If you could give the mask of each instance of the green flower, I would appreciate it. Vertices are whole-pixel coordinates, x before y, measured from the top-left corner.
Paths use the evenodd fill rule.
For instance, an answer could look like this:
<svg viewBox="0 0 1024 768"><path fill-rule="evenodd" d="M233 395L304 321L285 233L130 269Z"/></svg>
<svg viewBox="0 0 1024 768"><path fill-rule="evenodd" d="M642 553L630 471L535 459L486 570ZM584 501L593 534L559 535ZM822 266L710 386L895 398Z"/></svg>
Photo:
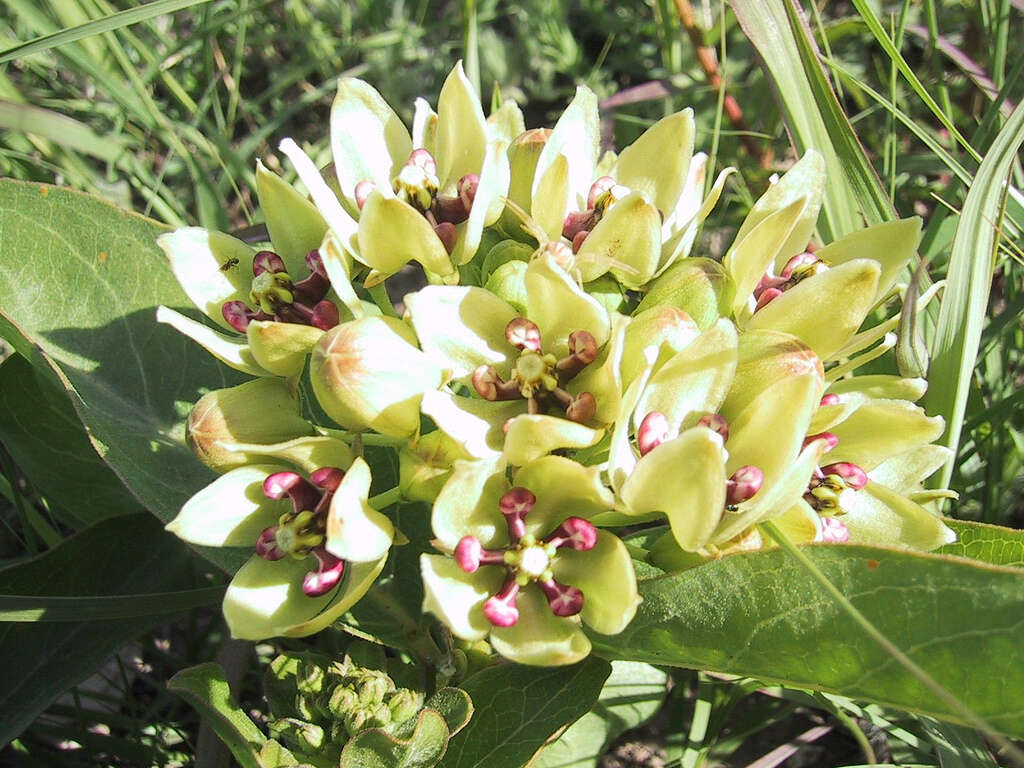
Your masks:
<svg viewBox="0 0 1024 768"><path fill-rule="evenodd" d="M505 450L516 465L560 447L585 447L597 441L602 433L583 424L612 418L618 406L618 367L613 352L617 345L608 343L614 333L607 311L575 283L550 253L540 252L523 269L523 307L519 309L483 288L428 286L405 298L410 320L427 356L449 372L455 383L473 389L478 397L459 395L449 389L424 393L422 411L471 455L483 458Z"/></svg>
<svg viewBox="0 0 1024 768"><path fill-rule="evenodd" d="M229 235L192 226L160 236L158 242L168 256L172 270L191 301L221 328L239 335L220 332L166 307L159 307L157 317L204 346L212 355L233 368L257 376L294 376L301 372L310 349L324 332L338 323L339 313L320 251L327 225L315 207L292 187L258 163L256 172L258 197L265 216L273 250L257 250Z"/></svg>
<svg viewBox="0 0 1024 768"><path fill-rule="evenodd" d="M449 284L458 282L458 267L473 258L485 226L497 221L508 185L507 130L518 125L510 108L496 115L491 125L485 120L478 98L458 62L446 80L439 97L437 115L419 101L413 136L373 86L355 78L342 78L331 114L331 144L339 195L335 194L303 151L289 139L280 148L291 159L335 236L352 257L371 269L365 284L374 286L412 260L420 263L431 278Z"/></svg>
<svg viewBox="0 0 1024 768"><path fill-rule="evenodd" d="M369 506L370 469L361 458L352 459L349 447L339 441L324 437L313 437L267 446L240 445L237 449L264 457L264 462L233 468L193 496L167 528L185 541L205 546L253 546L255 553L233 578L224 598L223 612L233 637L257 640L280 635L301 636L317 632L336 620L363 596L382 569L395 532L388 518Z"/></svg>
<svg viewBox="0 0 1024 768"><path fill-rule="evenodd" d="M421 566L425 589L424 608L441 618L459 638L472 641L488 638L493 648L507 658L527 665L572 664L588 655L591 645L582 629L581 622L603 635L620 633L633 618L639 601L631 559L624 544L610 533L596 529L588 519L611 508L612 498L600 481L598 468L586 468L564 457L546 456L519 468L510 489L500 461L457 462L453 474L434 504L432 522L437 544L447 555L422 555Z"/></svg>
<svg viewBox="0 0 1024 768"><path fill-rule="evenodd" d="M513 156L511 201L527 212L549 242L565 237L575 254L573 270L582 282L589 282L610 271L627 288L640 288L690 250L700 224L717 201L729 171L721 173L708 199L701 203L707 156L693 156L694 123L692 109L683 110L660 120L617 156L608 155L599 162L599 122L596 96L583 85L551 131L544 135L535 133L524 138Z"/></svg>

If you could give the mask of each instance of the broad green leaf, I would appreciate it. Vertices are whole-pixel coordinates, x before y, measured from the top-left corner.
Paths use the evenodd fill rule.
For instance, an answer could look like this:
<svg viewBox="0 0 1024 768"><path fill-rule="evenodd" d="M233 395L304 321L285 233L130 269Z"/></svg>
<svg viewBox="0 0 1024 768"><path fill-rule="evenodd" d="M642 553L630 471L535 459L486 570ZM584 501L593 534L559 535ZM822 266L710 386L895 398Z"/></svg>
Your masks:
<svg viewBox="0 0 1024 768"><path fill-rule="evenodd" d="M239 376L214 361L206 352L171 328L155 322L155 308L161 304L184 310L190 306L154 240L166 229L152 220L125 212L88 195L54 187L0 179L0 334L49 376L52 372L65 388L97 451L145 507L168 522L189 496L212 479L211 473L194 459L184 444L184 417L203 391L237 383ZM239 556L225 550L210 550L210 557L226 567L238 567Z"/></svg>
<svg viewBox="0 0 1024 768"><path fill-rule="evenodd" d="M468 726L452 739L442 764L446 768L507 768L526 764L551 736L563 726L573 722L591 708L611 670L609 663L594 656L569 667L541 668L507 664L490 667L472 676L461 685L474 702L474 714Z"/></svg>
<svg viewBox="0 0 1024 768"><path fill-rule="evenodd" d="M638 726L655 714L660 707L666 693L667 673L644 663L621 661L612 661L612 670L593 709L574 723L554 742L545 747L531 764L531 768L595 768L611 741L624 731Z"/></svg>
<svg viewBox="0 0 1024 768"><path fill-rule="evenodd" d="M954 451L938 478L939 487L947 487L952 474L976 358L987 311L990 286L996 253L996 235L1010 170L1024 139L1024 104L1019 104L993 142L979 168L962 207L949 259L946 285L930 350L931 354L930 388L925 397L926 410L945 418L947 430L942 442Z"/></svg>
<svg viewBox="0 0 1024 768"><path fill-rule="evenodd" d="M103 520L32 560L0 570L0 594L11 596L130 596L191 587L191 569L186 549L176 538L163 532L158 522L147 512ZM92 674L98 665L126 641L168 619L175 611L171 609L161 615L130 616L78 623L9 623L0 625L0 653L5 662L0 667L0 745L6 744L26 727L62 692Z"/></svg>
<svg viewBox="0 0 1024 768"><path fill-rule="evenodd" d="M29 623L38 622L74 622L154 616L165 616L169 614L219 604L226 588L219 586L177 591L121 595L83 596L14 595L0 594L0 621Z"/></svg>
<svg viewBox="0 0 1024 768"><path fill-rule="evenodd" d="M266 740L265 736L239 706L232 696L223 669L217 663L205 663L178 672L167 683L168 689L185 699L202 717L229 749L243 768L266 768L260 757L260 751Z"/></svg>
<svg viewBox="0 0 1024 768"><path fill-rule="evenodd" d="M817 58L815 47L803 22L797 18L788 0L730 0L730 4L748 38L761 56L767 77L773 88L791 139L801 157L808 149L818 149L825 157L827 181L823 201L823 215L818 225L827 243L862 227L862 216L870 226L895 217L892 205L838 101Z"/></svg>
<svg viewBox="0 0 1024 768"><path fill-rule="evenodd" d="M141 510L140 505L97 454L65 393L48 380L36 375L28 361L18 354L0 364L0 439L37 492L45 496L60 519L73 528L80 528L104 518Z"/></svg>
<svg viewBox="0 0 1024 768"><path fill-rule="evenodd" d="M986 524L947 519L945 523L957 533L957 541L939 548L936 553L961 556L995 565L1024 567L1024 531Z"/></svg>
<svg viewBox="0 0 1024 768"><path fill-rule="evenodd" d="M617 637L592 637L595 651L620 658L710 670L829 692L955 721L959 718L882 650L824 593L811 575L784 551L775 550L729 556L669 577L650 567L637 567L643 601L634 622ZM1018 569L973 563L957 558L854 545L818 545L803 549L818 567L883 634L972 711L1009 736L1024 735L1024 649L1018 639L1024 616L1024 582Z"/></svg>

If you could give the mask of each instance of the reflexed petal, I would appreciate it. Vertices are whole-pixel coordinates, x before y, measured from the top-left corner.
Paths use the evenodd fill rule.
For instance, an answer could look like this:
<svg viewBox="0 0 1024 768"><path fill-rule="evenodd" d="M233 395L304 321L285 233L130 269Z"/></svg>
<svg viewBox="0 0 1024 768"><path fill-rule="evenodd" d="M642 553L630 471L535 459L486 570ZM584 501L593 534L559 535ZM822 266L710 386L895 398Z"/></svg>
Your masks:
<svg viewBox="0 0 1024 768"><path fill-rule="evenodd" d="M943 523L941 519L907 498L878 483L870 482L861 491L845 492L839 502L846 512L840 519L850 531L850 543L877 544L908 547L928 551L955 540L955 534Z"/></svg>
<svg viewBox="0 0 1024 768"><path fill-rule="evenodd" d="M412 140L413 148L423 148L436 157L436 139L438 116L425 99L418 97L414 103L414 113L412 133Z"/></svg>
<svg viewBox="0 0 1024 768"><path fill-rule="evenodd" d="M511 142L526 131L523 113L515 101L505 100L500 107L489 115L486 121L489 141L497 140Z"/></svg>
<svg viewBox="0 0 1024 768"><path fill-rule="evenodd" d="M777 183L771 186L753 206L742 224L734 242L740 242L743 237L765 218L774 212L786 207L799 197L807 197L808 204L786 240L779 249L776 269L777 273L789 258L804 251L814 230L822 200L825 181L825 163L821 154L815 150L808 150L801 159L788 170Z"/></svg>
<svg viewBox="0 0 1024 768"><path fill-rule="evenodd" d="M569 168L569 193L564 210L583 210L594 175L599 150L600 128L596 95L587 86L578 86L574 98L557 122L538 160L533 183L534 196L543 176L558 155L566 155Z"/></svg>
<svg viewBox="0 0 1024 768"><path fill-rule="evenodd" d="M858 409L870 400L867 397L858 393L851 393L844 396L839 403L831 405L821 405L816 411L808 428L808 434L818 434L830 430L836 425L846 420Z"/></svg>
<svg viewBox="0 0 1024 768"><path fill-rule="evenodd" d="M578 330L585 330L592 334L599 348L609 339L610 323L607 311L594 299L586 294L567 273L556 264L550 254L541 254L530 262L526 275L526 285L528 301L528 317L539 327L545 352L551 352L560 358L568 353L568 335Z"/></svg>
<svg viewBox="0 0 1024 768"><path fill-rule="evenodd" d="M820 517L804 500L800 500L781 514L772 517L772 522L779 527L789 540L798 544L810 543L820 539L822 526Z"/></svg>
<svg viewBox="0 0 1024 768"><path fill-rule="evenodd" d="M729 540L738 535L753 525L786 513L801 500L814 470L818 466L825 447L825 440L816 440L802 450L797 458L785 468L780 479L772 484L765 483L761 490L741 506L737 513L729 513L724 517L713 538L713 543L720 544Z"/></svg>
<svg viewBox="0 0 1024 768"><path fill-rule="evenodd" d="M722 415L731 420L772 385L784 379L800 376L812 376L824 387L823 367L820 359L800 340L788 334L774 331L747 331L739 337L738 354L739 358L732 387L722 406Z"/></svg>
<svg viewBox="0 0 1024 768"><path fill-rule="evenodd" d="M581 617L588 626L601 634L616 634L622 631L633 618L640 602L631 557L625 545L613 534L600 530L594 549L587 551L576 551L566 548L560 550L555 560L553 569L555 577L558 581L581 589L585 595Z"/></svg>
<svg viewBox="0 0 1024 768"><path fill-rule="evenodd" d="M398 271L410 261L417 261L428 271L443 277L453 275L454 268L447 252L428 221L410 205L395 197L385 197L377 190L369 198L363 208L358 228L359 259L386 277Z"/></svg>
<svg viewBox="0 0 1024 768"><path fill-rule="evenodd" d="M565 457L548 455L538 459L524 466L515 476L515 485L527 488L536 496L536 502L526 518L527 531L543 539L567 518L572 516L589 519L614 507L614 496L602 485L599 467L585 467Z"/></svg>
<svg viewBox="0 0 1024 768"><path fill-rule="evenodd" d="M346 573L340 586L333 594L330 603L311 619L288 628L280 634L286 636L300 637L311 635L324 629L337 621L341 617L366 594L383 569L387 561L385 557L377 561L365 563L346 563Z"/></svg>
<svg viewBox="0 0 1024 768"><path fill-rule="evenodd" d="M511 627L504 628L494 627L491 632L490 642L495 651L510 660L518 663L537 666L555 666L571 664L586 658L591 649L591 644L580 628L578 620L557 617L552 613L544 595L535 585L529 585L520 592L517 603L520 613L519 621Z"/></svg>
<svg viewBox="0 0 1024 768"><path fill-rule="evenodd" d="M251 321L247 328L247 336L251 353L256 362L272 374L287 377L300 374L305 366L306 358L312 348L324 333L321 329L310 326L272 321Z"/></svg>
<svg viewBox="0 0 1024 768"><path fill-rule="evenodd" d="M900 493L906 493L916 489L921 483L948 461L952 453L948 447L937 445L922 445L887 459L871 471L871 479Z"/></svg>
<svg viewBox="0 0 1024 768"><path fill-rule="evenodd" d="M320 253L325 270L331 283L331 288L351 314L354 319L361 319L366 313L363 304L353 289L350 278L352 267L352 258L351 253L355 251L355 246L346 246L332 231L328 231L320 247Z"/></svg>
<svg viewBox="0 0 1024 768"><path fill-rule="evenodd" d="M927 380L922 378L904 378L894 375L875 374L853 377L832 382L828 387L828 392L841 395L848 392L857 392L873 398L898 399L917 401L923 396L927 389Z"/></svg>
<svg viewBox="0 0 1024 768"><path fill-rule="evenodd" d="M839 443L829 456L830 462L848 461L857 464L866 471L871 471L885 460L918 446L929 443L940 437L944 429L944 420L940 417L928 417L922 408L901 400L875 400L860 408L845 421L830 430L839 438Z"/></svg>
<svg viewBox="0 0 1024 768"><path fill-rule="evenodd" d="M331 144L335 167L342 193L354 210L354 188L360 181L369 180L390 193L392 177L396 174L396 167L405 163L412 150L412 141L403 123L378 92L368 84L355 78L344 78L339 81L337 94L332 106L330 118Z"/></svg>
<svg viewBox="0 0 1024 768"><path fill-rule="evenodd" d="M316 565L312 556L301 560L289 557L272 562L254 555L235 575L225 595L222 609L232 636L237 639L261 640L277 636L305 636L319 631L335 621L364 595L384 566L385 560L347 567L342 583L338 588L319 597L307 597L302 590L302 581L307 572Z"/></svg>
<svg viewBox="0 0 1024 768"><path fill-rule="evenodd" d="M289 504L268 499L263 492L263 481L271 474L289 468L270 464L252 464L231 470L215 480L190 498L166 528L180 538L191 543L208 546L254 546L259 535L265 528L276 523L279 516L288 510Z"/></svg>
<svg viewBox="0 0 1024 768"><path fill-rule="evenodd" d="M534 186L530 212L531 217L551 241L557 242L562 235L564 220L570 208L568 203L570 190L569 161L564 155L557 155Z"/></svg>
<svg viewBox="0 0 1024 768"><path fill-rule="evenodd" d="M696 324L685 311L667 305L661 305L639 312L635 312L625 332L625 347L622 357L622 378L627 384L635 379L640 370L645 366L644 349L652 345L658 348L659 356L655 363L655 371L680 351L686 348L699 334Z"/></svg>
<svg viewBox="0 0 1024 768"><path fill-rule="evenodd" d="M614 421L621 407L621 394L623 389L622 360L626 329L630 323L630 318L615 312L612 316L612 336L599 352L597 358L585 368L566 385L566 389L572 394L577 395L583 392L589 392L595 397L596 409L593 420L606 425Z"/></svg>
<svg viewBox="0 0 1024 768"><path fill-rule="evenodd" d="M157 322L166 323L202 346L216 358L230 367L253 376L267 376L271 373L257 363L247 342L237 335L229 336L222 334L171 309L162 306L157 308L156 317Z"/></svg>
<svg viewBox="0 0 1024 768"><path fill-rule="evenodd" d="M331 603L334 593L330 592L320 597L307 597L302 590L302 578L316 564L313 557L298 559L288 557L271 562L254 554L235 575L225 594L222 609L233 639L261 640L281 635L294 626L311 620Z"/></svg>
<svg viewBox="0 0 1024 768"><path fill-rule="evenodd" d="M343 470L348 468L352 462L353 457L351 448L340 440L326 436L310 436L273 444L235 443L222 443L225 450L243 453L251 460L273 459L287 462L299 468L307 475L323 467L336 467Z"/></svg>
<svg viewBox="0 0 1024 768"><path fill-rule="evenodd" d="M687 174L693 152L695 126L692 109L688 108L657 121L621 153L610 175L620 183L635 191L640 191L665 216L675 210L677 202L687 180Z"/></svg>
<svg viewBox="0 0 1024 768"><path fill-rule="evenodd" d="M289 159L295 168L300 179L306 187L318 209L339 242L347 249L351 248L351 241L357 229L357 223L344 208L334 192L328 185L319 171L307 154L289 137L280 142L279 148Z"/></svg>
<svg viewBox="0 0 1024 768"><path fill-rule="evenodd" d="M475 536L485 548L508 545L508 530L499 508L499 500L508 488L498 461L479 461L455 461L452 474L435 501L432 511L431 523L434 533L441 545L447 549L454 550L460 540L467 535Z"/></svg>
<svg viewBox="0 0 1024 768"><path fill-rule="evenodd" d="M827 263L834 266L859 258L874 259L881 264L881 272L875 297L876 302L886 295L895 283L900 273L910 262L916 251L921 238L922 221L918 216L886 222L856 231L820 249L816 255Z"/></svg>
<svg viewBox="0 0 1024 768"><path fill-rule="evenodd" d="M678 259L688 256L702 224L717 203L724 189L725 182L731 174L735 172L735 168L727 168L720 172L707 196L693 214L689 199L690 195L686 192L680 198L679 205L674 213L666 219L663 229L663 241L662 252L656 276L661 274ZM698 162L699 155L692 160L687 186L693 185L695 198L703 189L703 179L706 162L706 156Z"/></svg>
<svg viewBox="0 0 1024 768"><path fill-rule="evenodd" d="M630 513L640 515L657 510L666 514L675 539L684 550L693 551L703 546L708 540L722 516L726 498L725 453L720 436L705 427L695 427L656 447L638 462L635 469L622 486L621 497Z"/></svg>
<svg viewBox="0 0 1024 768"><path fill-rule="evenodd" d="M457 396L449 392L427 391L423 396L421 407L422 413L432 419L442 431L458 443L469 454L476 457L493 457L499 454L504 446L505 438L503 427L506 421L523 413L523 401L490 402L480 398Z"/></svg>
<svg viewBox="0 0 1024 768"><path fill-rule="evenodd" d="M504 576L504 569L484 566L472 574L464 573L450 557L423 554L420 559L421 573L424 589L423 611L432 613L444 622L456 636L464 640L476 641L484 639L492 629L492 625L484 615L482 607L487 598L500 589Z"/></svg>
<svg viewBox="0 0 1024 768"><path fill-rule="evenodd" d="M439 95L438 106L438 124L436 137L438 172L441 192L446 192L454 189L456 182L463 176L470 173L480 174L486 150L486 135L485 120L478 95L465 74L460 60L446 78Z"/></svg>
<svg viewBox="0 0 1024 768"><path fill-rule="evenodd" d="M812 415L820 400L821 394L821 381L811 374L782 379L768 388L751 402L736 418L730 420L730 436L726 446L729 454L726 472L730 475L741 467L751 465L759 467L764 474L763 487L769 488L781 478L800 452Z"/></svg>
<svg viewBox="0 0 1024 768"><path fill-rule="evenodd" d="M295 281L306 275L305 258L308 252L319 248L327 229L327 223L315 205L276 174L267 170L261 162L257 161L256 178L256 189L260 206L266 218L266 224L274 250L284 261L288 272Z"/></svg>
<svg viewBox="0 0 1024 768"><path fill-rule="evenodd" d="M652 411L663 412L673 430L684 424L689 425L691 415L717 412L725 399L732 383L736 367L738 338L735 328L730 321L723 319L703 333L661 367L651 378L633 415L636 426Z"/></svg>
<svg viewBox="0 0 1024 768"><path fill-rule="evenodd" d="M172 271L188 297L199 309L223 328L232 328L222 316L222 305L229 301L246 300L251 287L251 267L254 250L242 241L225 234L196 227L188 227L161 235L156 241L168 257ZM224 264L235 265L224 270Z"/></svg>
<svg viewBox="0 0 1024 768"><path fill-rule="evenodd" d="M375 561L386 556L394 537L394 527L390 520L367 503L371 480L370 468L362 458L356 458L345 474L331 500L327 521L325 549L335 556L354 563Z"/></svg>
<svg viewBox="0 0 1024 768"><path fill-rule="evenodd" d="M618 278L625 287L635 289L647 283L654 274L660 257L661 237L661 220L658 210L644 199L642 193L634 192L612 206L586 239L577 254L576 263L583 281L593 280L609 271Z"/></svg>
<svg viewBox="0 0 1024 768"><path fill-rule="evenodd" d="M840 349L861 325L874 301L880 270L876 261L858 259L832 268L802 281L756 312L749 321L748 329L772 329L789 333L801 339L823 360L828 360L833 353Z"/></svg>
<svg viewBox="0 0 1024 768"><path fill-rule="evenodd" d="M770 213L748 232L742 240L738 238L723 259L723 264L728 270L736 286L736 293L732 309L735 315L748 308L753 291L767 271L774 266L776 257L801 219L809 203L806 197L802 196L795 199L788 205Z"/></svg>
<svg viewBox="0 0 1024 768"><path fill-rule="evenodd" d="M470 261L479 247L484 227L493 224L501 214L504 207L504 197L507 193L510 179L510 173L506 142L496 142L488 146L482 167L479 172L479 182L466 225L461 229L452 259L459 266Z"/></svg>
<svg viewBox="0 0 1024 768"><path fill-rule="evenodd" d="M477 367L484 364L496 365L501 371L507 371L509 355L515 351L505 338L505 328L518 314L508 304L490 292L478 287L446 286L427 286L406 296L404 300L424 352L435 360L437 364L450 370L454 379L468 379Z"/></svg>
<svg viewBox="0 0 1024 768"><path fill-rule="evenodd" d="M584 448L596 444L604 434L602 430L591 428L564 418L554 416L521 414L515 417L509 422L504 448L504 457L511 465L524 465L555 450L565 448Z"/></svg>

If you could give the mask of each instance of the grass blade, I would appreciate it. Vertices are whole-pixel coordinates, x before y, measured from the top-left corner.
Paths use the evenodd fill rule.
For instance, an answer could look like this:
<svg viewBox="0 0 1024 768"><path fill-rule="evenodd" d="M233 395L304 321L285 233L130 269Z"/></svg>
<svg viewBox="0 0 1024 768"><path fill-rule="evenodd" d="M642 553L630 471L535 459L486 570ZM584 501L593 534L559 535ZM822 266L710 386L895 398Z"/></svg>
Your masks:
<svg viewBox="0 0 1024 768"><path fill-rule="evenodd" d="M824 153L829 182L825 192L822 218L819 225L827 242L868 225L894 219L895 213L882 184L866 155L835 95L818 60L818 53L804 22L789 0L731 0L731 5L746 34L759 53L774 90L791 139L799 154L813 147Z"/></svg>
<svg viewBox="0 0 1024 768"><path fill-rule="evenodd" d="M0 622L76 622L131 618L143 616L167 616L192 609L216 604L222 599L225 587L220 586L187 590L149 594L93 596L7 595L0 595Z"/></svg>
<svg viewBox="0 0 1024 768"><path fill-rule="evenodd" d="M154 0L156 1L139 7L118 12L114 14L50 34L45 35L7 49L0 53L0 64L38 52L147 20L156 16L170 13L209 1L210 0Z"/></svg>
<svg viewBox="0 0 1024 768"><path fill-rule="evenodd" d="M930 388L925 402L928 412L944 416L948 427L942 442L954 451L940 475L939 486L947 487L953 471L972 377L986 314L991 281L995 263L998 224L1007 188L1008 177L1017 151L1024 140L1024 104L1019 104L995 139L980 166L966 197L954 236L947 274L947 282L931 347Z"/></svg>

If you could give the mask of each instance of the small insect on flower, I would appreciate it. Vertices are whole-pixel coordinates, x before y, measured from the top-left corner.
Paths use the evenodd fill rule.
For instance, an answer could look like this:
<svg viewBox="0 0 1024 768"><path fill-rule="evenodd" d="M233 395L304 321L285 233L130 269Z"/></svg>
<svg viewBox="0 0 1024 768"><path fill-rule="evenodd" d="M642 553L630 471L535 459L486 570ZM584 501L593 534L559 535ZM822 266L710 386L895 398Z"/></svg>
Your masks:
<svg viewBox="0 0 1024 768"><path fill-rule="evenodd" d="M240 258L230 258L223 263L220 267L220 272L225 272L232 268L236 267L240 262Z"/></svg>

